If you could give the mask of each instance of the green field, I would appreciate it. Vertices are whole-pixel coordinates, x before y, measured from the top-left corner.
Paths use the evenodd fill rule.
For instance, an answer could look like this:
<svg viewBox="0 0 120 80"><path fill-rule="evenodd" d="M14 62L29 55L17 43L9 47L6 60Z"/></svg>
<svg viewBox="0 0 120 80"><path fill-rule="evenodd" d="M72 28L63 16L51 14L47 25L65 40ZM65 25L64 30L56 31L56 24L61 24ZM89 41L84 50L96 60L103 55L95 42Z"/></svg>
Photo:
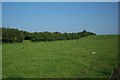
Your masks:
<svg viewBox="0 0 120 80"><path fill-rule="evenodd" d="M35 42L25 41L22 43L7 43L2 45L2 56L3 64L2 62L3 72L3 78L107 78L110 76L113 69L117 64L118 46L118 42L117 35L96 35L94 36L90 36L80 39L76 40L62 41L40 42ZM95 52L95 54L92 53Z"/></svg>

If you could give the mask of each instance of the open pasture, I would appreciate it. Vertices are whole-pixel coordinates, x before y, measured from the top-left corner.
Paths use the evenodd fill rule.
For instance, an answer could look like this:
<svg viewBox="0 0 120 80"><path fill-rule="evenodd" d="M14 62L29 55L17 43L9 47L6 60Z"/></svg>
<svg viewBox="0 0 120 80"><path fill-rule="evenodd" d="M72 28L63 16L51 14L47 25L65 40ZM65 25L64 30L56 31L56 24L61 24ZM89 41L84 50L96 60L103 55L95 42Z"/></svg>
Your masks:
<svg viewBox="0 0 120 80"><path fill-rule="evenodd" d="M93 36L90 36L83 38L75 40L71 40L67 41L68 40L61 41L41 42L37 42L25 41L22 43L6 43L2 45L2 56L3 64L2 62L3 72L3 78L107 78L110 76L113 69L117 65L118 49L118 39L117 35L97 35Z"/></svg>

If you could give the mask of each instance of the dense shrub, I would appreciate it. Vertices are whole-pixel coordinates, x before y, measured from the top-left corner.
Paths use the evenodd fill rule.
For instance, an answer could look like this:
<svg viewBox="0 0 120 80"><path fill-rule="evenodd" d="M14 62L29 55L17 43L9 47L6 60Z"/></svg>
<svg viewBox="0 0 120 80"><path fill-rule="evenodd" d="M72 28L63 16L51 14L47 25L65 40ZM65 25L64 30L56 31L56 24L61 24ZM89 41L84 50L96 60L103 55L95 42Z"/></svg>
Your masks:
<svg viewBox="0 0 120 80"><path fill-rule="evenodd" d="M22 42L23 38L22 33L20 30L11 28L2 28L2 42L8 43L13 42Z"/></svg>
<svg viewBox="0 0 120 80"><path fill-rule="evenodd" d="M53 32L34 32L32 33L25 31L12 28L2 28L2 41L6 43L17 42L22 42L24 40L31 40L32 42L41 41L39 42L43 41L45 42L48 41L65 40L68 40L77 39L87 36L92 35L96 35L96 34L91 32L87 32L86 30L81 31L83 32L71 33L67 33Z"/></svg>

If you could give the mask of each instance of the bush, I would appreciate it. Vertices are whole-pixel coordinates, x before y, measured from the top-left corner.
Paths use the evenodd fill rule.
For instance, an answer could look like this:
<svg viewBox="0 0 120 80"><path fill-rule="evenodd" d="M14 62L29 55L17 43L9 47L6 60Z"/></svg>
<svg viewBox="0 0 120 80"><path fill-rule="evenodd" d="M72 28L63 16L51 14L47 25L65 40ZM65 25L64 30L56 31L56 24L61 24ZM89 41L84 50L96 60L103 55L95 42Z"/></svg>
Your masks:
<svg viewBox="0 0 120 80"><path fill-rule="evenodd" d="M32 33L25 31L12 28L2 28L2 41L7 43L16 42L22 42L24 40L31 40L33 42L38 41L42 42L41 41L47 42L45 41L50 41L63 40L67 40L78 39L82 37L85 37L91 35L96 35L96 34L91 32L87 32L86 30L81 31L83 32L73 33L67 33L53 32L54 33L50 32L36 32Z"/></svg>

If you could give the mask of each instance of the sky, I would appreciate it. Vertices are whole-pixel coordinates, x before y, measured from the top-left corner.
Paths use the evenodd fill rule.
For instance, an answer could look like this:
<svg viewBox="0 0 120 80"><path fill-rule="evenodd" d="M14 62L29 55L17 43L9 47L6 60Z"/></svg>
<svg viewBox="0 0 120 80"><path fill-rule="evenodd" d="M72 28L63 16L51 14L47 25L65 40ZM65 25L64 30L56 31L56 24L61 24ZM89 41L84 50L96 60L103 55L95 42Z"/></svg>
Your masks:
<svg viewBox="0 0 120 80"><path fill-rule="evenodd" d="M0 1L0 28L2 25L2 3ZM1 32L0 31L0 33L1 33Z"/></svg>
<svg viewBox="0 0 120 80"><path fill-rule="evenodd" d="M89 32L94 32L97 34L117 34L118 32L118 3L116 2L2 2L2 26L5 27L9 27L16 28L31 32L36 32L34 31L41 32L46 31L53 32L57 31L58 32L80 32L84 30L91 31Z"/></svg>
<svg viewBox="0 0 120 80"><path fill-rule="evenodd" d="M2 0L2 2L118 2L120 0Z"/></svg>

